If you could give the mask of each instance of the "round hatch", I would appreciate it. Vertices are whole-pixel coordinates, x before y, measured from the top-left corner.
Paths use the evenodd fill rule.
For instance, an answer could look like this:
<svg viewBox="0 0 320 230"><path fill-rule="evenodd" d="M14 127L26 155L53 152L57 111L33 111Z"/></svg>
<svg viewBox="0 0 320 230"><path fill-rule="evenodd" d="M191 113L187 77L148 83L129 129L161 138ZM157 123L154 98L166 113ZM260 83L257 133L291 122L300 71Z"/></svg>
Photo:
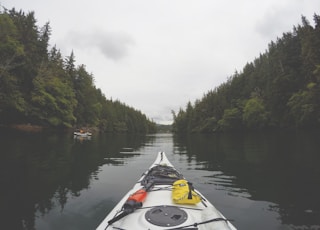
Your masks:
<svg viewBox="0 0 320 230"><path fill-rule="evenodd" d="M146 212L145 217L148 222L155 225L164 227L175 226L179 225L183 223L187 220L188 215L185 211L177 207L173 206L156 206Z"/></svg>

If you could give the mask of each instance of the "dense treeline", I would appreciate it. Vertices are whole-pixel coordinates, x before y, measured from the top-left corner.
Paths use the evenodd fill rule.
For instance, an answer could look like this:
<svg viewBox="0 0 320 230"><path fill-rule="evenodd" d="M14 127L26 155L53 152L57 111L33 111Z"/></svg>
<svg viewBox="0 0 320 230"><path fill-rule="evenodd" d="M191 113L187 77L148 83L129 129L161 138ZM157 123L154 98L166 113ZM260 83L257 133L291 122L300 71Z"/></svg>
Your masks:
<svg viewBox="0 0 320 230"><path fill-rule="evenodd" d="M40 28L36 24L34 12L26 13L13 9L12 10L0 9L0 123L3 125L27 123L50 127L59 127L92 126L99 127L101 131L116 132L154 132L156 127L155 123L151 121L142 113L118 101L107 100L99 88L95 88L93 76L87 72L84 65L76 66L74 53L64 58L59 50L54 46L49 51L49 41L51 30L49 23Z"/></svg>
<svg viewBox="0 0 320 230"><path fill-rule="evenodd" d="M213 90L205 94L201 100L197 100L194 104L188 103L185 110L181 109L177 113L173 112L174 121L173 128L175 132L207 132L231 130L279 128L315 128L320 126L320 16L314 14L314 20L315 26L313 27L304 16L302 19L302 25L293 28L292 32L284 33L282 37L275 42L270 43L267 51L252 62L245 65L242 72L233 74L227 81Z"/></svg>

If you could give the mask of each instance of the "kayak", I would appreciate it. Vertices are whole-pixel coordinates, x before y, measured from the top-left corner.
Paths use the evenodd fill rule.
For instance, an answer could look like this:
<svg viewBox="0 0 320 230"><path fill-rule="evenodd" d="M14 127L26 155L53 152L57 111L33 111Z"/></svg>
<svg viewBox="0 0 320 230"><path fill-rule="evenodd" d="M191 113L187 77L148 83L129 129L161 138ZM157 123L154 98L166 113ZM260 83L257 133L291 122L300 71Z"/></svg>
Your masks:
<svg viewBox="0 0 320 230"><path fill-rule="evenodd" d="M159 229L166 230L186 229L191 230L236 230L236 228L196 189L193 187L192 183L186 180L181 173L177 171L167 158L164 152L159 152L155 161L136 183L133 187L104 219L97 228L97 230L115 229L128 230L140 230L144 229L149 230L155 230Z"/></svg>

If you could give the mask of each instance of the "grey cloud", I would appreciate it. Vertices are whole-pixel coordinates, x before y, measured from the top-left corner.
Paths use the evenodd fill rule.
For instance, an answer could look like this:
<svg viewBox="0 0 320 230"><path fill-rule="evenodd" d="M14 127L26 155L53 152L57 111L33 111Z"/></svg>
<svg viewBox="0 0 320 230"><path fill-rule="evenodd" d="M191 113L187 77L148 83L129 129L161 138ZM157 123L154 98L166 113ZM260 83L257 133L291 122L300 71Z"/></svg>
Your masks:
<svg viewBox="0 0 320 230"><path fill-rule="evenodd" d="M127 34L123 33L102 33L104 34L99 34L92 39L96 39L96 41L95 45L96 45L98 49L100 49L103 54L108 58L116 60L120 59L126 56L128 53L129 46L132 46L134 43L134 39Z"/></svg>
<svg viewBox="0 0 320 230"><path fill-rule="evenodd" d="M78 48L89 50L92 49L96 49L100 51L105 57L109 59L118 60L123 58L128 55L128 51L130 47L135 44L134 39L128 34L121 32L113 32L95 31L86 33L73 31L69 33L68 37L69 45L71 46L75 46Z"/></svg>

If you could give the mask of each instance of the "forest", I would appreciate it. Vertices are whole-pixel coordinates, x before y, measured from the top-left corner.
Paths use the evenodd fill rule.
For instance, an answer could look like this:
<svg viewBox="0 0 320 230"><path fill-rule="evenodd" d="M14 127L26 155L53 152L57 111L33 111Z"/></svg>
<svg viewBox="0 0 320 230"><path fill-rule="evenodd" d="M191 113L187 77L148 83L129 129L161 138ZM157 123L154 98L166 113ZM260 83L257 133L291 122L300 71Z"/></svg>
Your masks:
<svg viewBox="0 0 320 230"><path fill-rule="evenodd" d="M93 75L87 72L85 65L75 65L75 56L72 51L70 56L64 57L56 46L50 47L49 43L51 28L49 22L39 28L34 12L27 13L13 9L9 10L4 8L0 12L0 125L7 126L14 124L30 124L44 127L61 129L79 127L98 127L101 132L136 132L147 133L156 131L156 124L139 111L117 100L107 99L100 89L95 87Z"/></svg>
<svg viewBox="0 0 320 230"><path fill-rule="evenodd" d="M282 129L319 129L320 125L320 15L313 14L314 26L302 15L301 20L301 25L294 26L292 32L287 32L268 45L268 49L252 62L248 62L240 72L236 71L226 82L204 94L201 100L197 100L193 103L188 102L185 109L182 108L178 111L172 111L174 120L173 125L173 131L177 133L234 131L250 131Z"/></svg>

